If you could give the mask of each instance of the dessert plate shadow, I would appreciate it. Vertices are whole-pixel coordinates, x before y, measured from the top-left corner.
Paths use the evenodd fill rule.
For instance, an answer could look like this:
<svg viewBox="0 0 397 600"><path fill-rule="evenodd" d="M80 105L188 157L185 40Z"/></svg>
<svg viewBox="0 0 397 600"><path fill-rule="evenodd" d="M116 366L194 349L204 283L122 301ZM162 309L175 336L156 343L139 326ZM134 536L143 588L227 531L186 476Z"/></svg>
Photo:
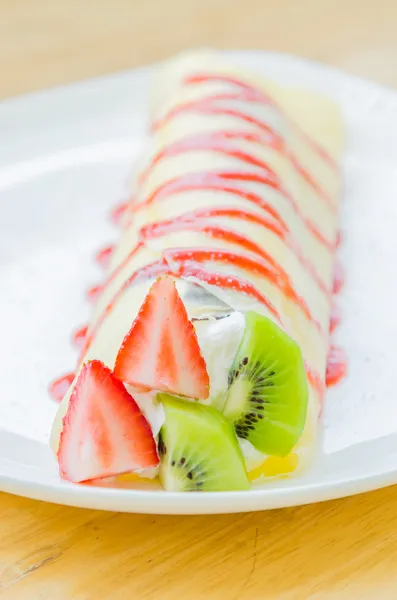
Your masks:
<svg viewBox="0 0 397 600"><path fill-rule="evenodd" d="M315 465L301 477L263 482L247 492L167 493L147 484L133 490L126 481L118 487L70 484L60 481L55 460L48 446L49 432L56 408L47 395L48 382L73 368L78 357L70 342L72 330L89 318L90 307L85 297L86 289L100 280L101 274L93 259L97 249L117 239L117 231L109 219L110 210L126 193L130 171L144 138L149 80L154 67L148 67L7 100L0 105L0 249L0 325L3 339L0 349L0 490L33 498L77 506L120 511L172 514L223 513L268 509L326 500L358 493L397 483L397 370L395 365L397 330L397 319L393 310L397 296L397 233L397 94L391 90L309 61L275 53L227 51L229 59L285 84L303 86L329 94L342 106L347 128L347 147L344 159L344 192L341 211L342 246L339 253L346 272L346 284L336 301L344 316L334 341L343 347L348 357L348 375L341 385L328 391L325 402L323 438Z"/></svg>

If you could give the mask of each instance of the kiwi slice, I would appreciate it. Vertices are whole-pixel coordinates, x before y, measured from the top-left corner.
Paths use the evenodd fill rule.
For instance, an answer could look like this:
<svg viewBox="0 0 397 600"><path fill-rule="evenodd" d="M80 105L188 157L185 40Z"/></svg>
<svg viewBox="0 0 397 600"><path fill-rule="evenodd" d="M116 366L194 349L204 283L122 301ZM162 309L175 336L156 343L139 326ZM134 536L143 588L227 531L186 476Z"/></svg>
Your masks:
<svg viewBox="0 0 397 600"><path fill-rule="evenodd" d="M223 411L226 417L233 423L238 437L247 439L258 450L266 454L282 457L288 454L297 443L304 429L308 400L308 389L304 364L299 346L271 320L254 312L247 312L244 335L229 373L228 390Z"/></svg>
<svg viewBox="0 0 397 600"><path fill-rule="evenodd" d="M159 452L161 460L159 475L163 488L168 491L216 491L245 490L250 488L243 456L233 427L222 414L212 407L176 398L167 394L159 394L158 398L163 404L165 412L165 422L159 434Z"/></svg>

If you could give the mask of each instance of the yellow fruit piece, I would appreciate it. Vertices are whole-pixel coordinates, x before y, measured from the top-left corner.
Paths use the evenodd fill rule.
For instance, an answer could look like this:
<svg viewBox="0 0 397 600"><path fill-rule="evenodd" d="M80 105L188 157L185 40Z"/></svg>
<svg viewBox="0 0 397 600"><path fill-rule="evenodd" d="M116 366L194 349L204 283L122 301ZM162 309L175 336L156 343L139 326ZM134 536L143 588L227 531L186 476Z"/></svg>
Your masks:
<svg viewBox="0 0 397 600"><path fill-rule="evenodd" d="M250 481L254 481L262 476L269 477L273 477L286 475L296 470L299 460L297 453L290 453L289 455L283 458L275 457L268 457L263 464L248 473L248 478Z"/></svg>
<svg viewBox="0 0 397 600"><path fill-rule="evenodd" d="M129 483L145 483L145 484L149 483L150 484L157 483L157 478L155 479L144 478L137 475L133 473L127 473L129 474L119 475L117 478L119 481Z"/></svg>
<svg viewBox="0 0 397 600"><path fill-rule="evenodd" d="M127 474L120 475L116 478L120 481L131 482L137 482L141 480L143 478L141 478L135 474L131 473L129 473Z"/></svg>

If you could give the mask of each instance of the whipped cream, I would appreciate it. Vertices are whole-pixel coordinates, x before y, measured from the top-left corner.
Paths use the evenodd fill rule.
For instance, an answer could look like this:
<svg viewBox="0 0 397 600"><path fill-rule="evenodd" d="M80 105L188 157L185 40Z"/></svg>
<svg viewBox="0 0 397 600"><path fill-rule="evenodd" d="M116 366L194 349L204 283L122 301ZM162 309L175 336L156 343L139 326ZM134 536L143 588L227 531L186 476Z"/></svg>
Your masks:
<svg viewBox="0 0 397 600"><path fill-rule="evenodd" d="M151 428L154 437L158 436L158 434L165 420L165 416L164 409L161 403L156 399L158 392L154 391L150 391L146 392L138 391L132 386L126 385L128 391L134 399L147 420Z"/></svg>
<svg viewBox="0 0 397 600"><path fill-rule="evenodd" d="M208 403L216 405L220 409L224 407L220 403L224 397L228 386L228 374L237 351L243 336L245 325L245 318L243 314L239 312L232 312L231 315L220 318L221 314L216 318L213 316L194 321L194 325L204 360L205 360L210 380L210 394Z"/></svg>

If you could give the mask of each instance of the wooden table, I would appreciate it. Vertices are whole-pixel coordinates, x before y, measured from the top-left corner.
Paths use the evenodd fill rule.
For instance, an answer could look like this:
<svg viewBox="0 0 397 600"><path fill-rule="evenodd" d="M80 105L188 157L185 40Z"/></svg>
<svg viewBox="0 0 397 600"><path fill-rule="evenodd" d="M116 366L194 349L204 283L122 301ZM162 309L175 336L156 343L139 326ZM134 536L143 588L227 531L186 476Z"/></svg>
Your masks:
<svg viewBox="0 0 397 600"><path fill-rule="evenodd" d="M161 517L105 513L61 507L0 494L0 596L5 600L159 599L298 600L335 598L339 600L393 599L397 597L397 487L313 506L244 515L192 517ZM188 46L211 45L222 47L269 48L294 53L324 61L392 85L397 85L397 2L393 0L114 0L0 0L0 92L4 96L147 63Z"/></svg>

